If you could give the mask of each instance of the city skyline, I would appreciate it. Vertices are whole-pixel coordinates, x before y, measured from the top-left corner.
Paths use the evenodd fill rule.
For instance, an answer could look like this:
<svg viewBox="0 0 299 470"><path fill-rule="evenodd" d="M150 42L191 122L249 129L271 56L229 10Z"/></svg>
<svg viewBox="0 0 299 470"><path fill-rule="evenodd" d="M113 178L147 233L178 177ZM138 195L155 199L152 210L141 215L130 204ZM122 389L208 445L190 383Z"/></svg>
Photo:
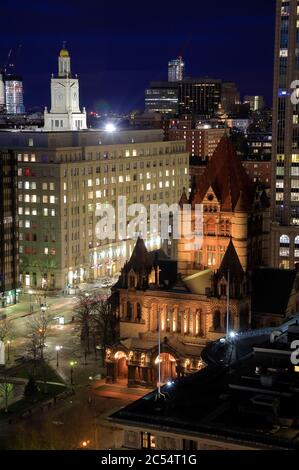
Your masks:
<svg viewBox="0 0 299 470"><path fill-rule="evenodd" d="M88 110L125 112L137 108L142 109L144 90L151 80L167 79L167 63L181 54L186 64L186 76L210 76L236 82L242 94L264 94L268 105L272 101L274 22L274 1L261 5L255 0L249 6L233 1L224 6L218 1L216 10L209 5L193 6L192 16L188 9L181 16L174 15L175 9L171 12L172 23L164 22L169 12L169 4L159 6L159 16L153 22L156 9L154 1L151 10L137 4L126 11L120 2L100 6L92 0L88 0L84 7L77 2L55 2L59 10L47 1L40 5L27 1L25 10L21 2L17 1L13 12L7 1L2 5L4 24L1 32L0 63L5 64L8 52L12 48L16 51L12 61L17 63L14 72L22 74L24 79L24 98L26 108L42 107L50 103L49 84L51 74L56 72L56 55L65 40L73 60L73 70L80 77L82 100ZM13 21L14 33L9 26ZM119 14L115 16L115 7Z"/></svg>

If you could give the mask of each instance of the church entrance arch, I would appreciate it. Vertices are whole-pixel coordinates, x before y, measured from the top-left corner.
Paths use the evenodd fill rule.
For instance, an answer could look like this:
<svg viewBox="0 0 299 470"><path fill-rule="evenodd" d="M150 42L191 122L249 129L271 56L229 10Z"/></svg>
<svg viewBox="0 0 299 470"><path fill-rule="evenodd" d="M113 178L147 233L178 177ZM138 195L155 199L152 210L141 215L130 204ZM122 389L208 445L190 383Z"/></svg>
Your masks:
<svg viewBox="0 0 299 470"><path fill-rule="evenodd" d="M160 359L158 355L155 360L156 372L157 379L158 381L159 373L158 369L159 365L159 361L160 362L161 374L161 383L164 384L171 380L177 378L177 373L176 369L177 363L175 357L169 353L165 352L164 352L160 354Z"/></svg>
<svg viewBox="0 0 299 470"><path fill-rule="evenodd" d="M127 358L126 354L122 351L118 351L115 355L116 371L116 379L119 380L127 380L128 376L128 371Z"/></svg>

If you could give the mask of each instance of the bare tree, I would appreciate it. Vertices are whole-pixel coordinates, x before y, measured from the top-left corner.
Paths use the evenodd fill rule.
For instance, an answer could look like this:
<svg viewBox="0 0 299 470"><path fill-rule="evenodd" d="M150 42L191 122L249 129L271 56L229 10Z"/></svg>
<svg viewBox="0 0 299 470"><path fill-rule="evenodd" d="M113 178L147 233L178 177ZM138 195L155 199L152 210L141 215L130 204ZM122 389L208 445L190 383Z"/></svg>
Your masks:
<svg viewBox="0 0 299 470"><path fill-rule="evenodd" d="M75 307L76 318L77 322L77 329L80 336L81 342L84 346L85 354L90 353L90 343L92 336L92 318L93 306L95 302L94 297L82 295L78 297L78 301Z"/></svg>
<svg viewBox="0 0 299 470"><path fill-rule="evenodd" d="M5 341L6 339L10 339L12 336L12 332L11 323L9 320L5 319L0 321L0 341L6 342Z"/></svg>
<svg viewBox="0 0 299 470"><path fill-rule="evenodd" d="M93 309L93 313L92 318L94 333L98 343L101 348L101 365L104 366L104 361L106 348L116 342L119 336L119 332L118 325L119 321L116 315L113 311L109 302L107 299L102 299L94 304Z"/></svg>
<svg viewBox="0 0 299 470"><path fill-rule="evenodd" d="M46 338L49 328L49 324L51 320L49 316L45 314L36 314L29 318L27 325L27 337L28 339L27 350L31 356L36 361L39 352L39 359L42 360L44 359L44 351Z"/></svg>

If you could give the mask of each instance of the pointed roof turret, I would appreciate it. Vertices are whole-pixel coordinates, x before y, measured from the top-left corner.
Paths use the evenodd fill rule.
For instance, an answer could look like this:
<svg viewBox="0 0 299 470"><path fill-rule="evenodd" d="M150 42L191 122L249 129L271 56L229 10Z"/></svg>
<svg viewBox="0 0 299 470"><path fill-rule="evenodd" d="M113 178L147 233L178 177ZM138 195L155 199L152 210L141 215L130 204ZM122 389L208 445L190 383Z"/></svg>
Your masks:
<svg viewBox="0 0 299 470"><path fill-rule="evenodd" d="M231 240L228 246L217 274L220 278L224 277L227 281L228 277L228 271L230 274L231 279L236 278L240 278L244 276L244 271L237 253L232 240Z"/></svg>
<svg viewBox="0 0 299 470"><path fill-rule="evenodd" d="M189 203L188 198L186 193L186 189L184 188L183 187L183 192L180 199L179 203L180 207L182 207L187 204Z"/></svg>
<svg viewBox="0 0 299 470"><path fill-rule="evenodd" d="M240 193L239 198L235 207L235 212L247 212L249 205L248 201L243 190L241 190Z"/></svg>
<svg viewBox="0 0 299 470"><path fill-rule="evenodd" d="M148 250L145 245L144 240L140 237L138 237L136 244L133 251L130 260L126 264L126 270L128 273L132 268L135 273L145 273L150 272L152 265Z"/></svg>

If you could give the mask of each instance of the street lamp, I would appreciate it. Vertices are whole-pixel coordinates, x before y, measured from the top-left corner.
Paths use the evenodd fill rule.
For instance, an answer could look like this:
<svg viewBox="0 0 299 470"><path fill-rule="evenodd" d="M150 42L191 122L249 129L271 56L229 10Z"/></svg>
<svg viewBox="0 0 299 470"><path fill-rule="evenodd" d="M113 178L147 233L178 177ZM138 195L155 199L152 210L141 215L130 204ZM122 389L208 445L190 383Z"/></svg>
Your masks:
<svg viewBox="0 0 299 470"><path fill-rule="evenodd" d="M28 291L29 297L29 313L32 313L33 312L32 303L32 297L33 291L31 290Z"/></svg>
<svg viewBox="0 0 299 470"><path fill-rule="evenodd" d="M70 377L71 385L75 384L74 383L73 376L74 369L74 366L77 365L77 361L71 361L70 364Z"/></svg>
<svg viewBox="0 0 299 470"><path fill-rule="evenodd" d="M7 349L8 353L7 360L8 364L10 361L10 347L11 341L9 340L7 340Z"/></svg>
<svg viewBox="0 0 299 470"><path fill-rule="evenodd" d="M55 347L56 351L56 366L58 369L59 365L59 352L62 348L63 347L58 345Z"/></svg>

